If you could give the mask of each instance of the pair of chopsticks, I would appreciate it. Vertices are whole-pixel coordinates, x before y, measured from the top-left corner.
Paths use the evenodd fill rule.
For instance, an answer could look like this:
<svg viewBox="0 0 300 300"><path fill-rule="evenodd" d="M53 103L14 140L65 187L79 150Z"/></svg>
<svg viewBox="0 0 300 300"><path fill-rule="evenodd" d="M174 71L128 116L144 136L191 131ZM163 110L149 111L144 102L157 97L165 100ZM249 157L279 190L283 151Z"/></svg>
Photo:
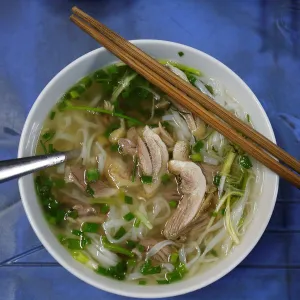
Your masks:
<svg viewBox="0 0 300 300"><path fill-rule="evenodd" d="M198 116L206 123L212 127L234 143L240 146L243 150L270 169L297 187L300 188L300 169L300 162L261 134L240 120L233 114L229 112L209 97L201 92L193 86L180 78L157 61L104 25L76 7L73 7L70 19L74 23L135 71L164 92L177 102L185 107ZM290 166L290 169L284 165Z"/></svg>

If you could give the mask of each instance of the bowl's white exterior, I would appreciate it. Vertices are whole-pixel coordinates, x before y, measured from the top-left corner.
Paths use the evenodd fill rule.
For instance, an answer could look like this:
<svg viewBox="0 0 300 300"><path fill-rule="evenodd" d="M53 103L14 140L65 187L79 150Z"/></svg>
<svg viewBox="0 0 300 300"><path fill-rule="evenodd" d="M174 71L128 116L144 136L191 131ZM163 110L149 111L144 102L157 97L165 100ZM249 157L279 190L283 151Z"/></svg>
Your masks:
<svg viewBox="0 0 300 300"><path fill-rule="evenodd" d="M126 296L144 298L155 298L179 295L199 289L221 278L241 262L254 247L262 235L269 221L275 204L278 188L278 176L264 167L264 176L265 184L261 195L257 200L257 212L244 237L241 244L235 249L234 255L230 255L206 271L188 279L170 285L142 286L125 282L120 282L98 275L73 259L70 255L59 243L46 222L36 196L33 181L33 175L25 176L18 181L23 204L30 223L41 242L53 257L65 268L83 281L103 290ZM187 46L171 42L155 40L138 40L132 42L149 54L155 57L179 60L184 64L200 69L207 76L219 80L241 104L252 117L255 128L275 143L275 137L268 118L260 103L249 88L234 72L217 60L202 52ZM116 58L105 49L100 48L86 54L71 63L55 76L39 95L30 112L25 123L21 137L19 148L18 157L34 155L34 152L41 127L50 110L63 93L80 78L104 66L114 62ZM179 59L178 51L182 51L186 54Z"/></svg>

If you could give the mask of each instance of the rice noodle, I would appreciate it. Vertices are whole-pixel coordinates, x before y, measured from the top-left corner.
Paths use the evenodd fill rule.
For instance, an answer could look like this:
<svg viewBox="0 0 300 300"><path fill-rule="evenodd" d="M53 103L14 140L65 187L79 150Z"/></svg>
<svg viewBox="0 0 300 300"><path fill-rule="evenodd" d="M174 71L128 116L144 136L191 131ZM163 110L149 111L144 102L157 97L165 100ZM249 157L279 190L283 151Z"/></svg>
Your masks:
<svg viewBox="0 0 300 300"><path fill-rule="evenodd" d="M201 253L199 246L198 247L197 243L193 242L193 245L197 252L196 256L186 264L186 267L189 269L193 266L200 257ZM189 251L191 250L187 250L187 253L191 252ZM193 251L192 249L191 251Z"/></svg>
<svg viewBox="0 0 300 300"><path fill-rule="evenodd" d="M97 156L98 160L98 171L99 169L100 174L102 174L105 166L105 163L107 155L106 152L100 144L99 142L96 142L96 145L98 149L100 152L101 153Z"/></svg>
<svg viewBox="0 0 300 300"><path fill-rule="evenodd" d="M65 172L65 163L62 163L58 165L56 169L58 174L64 174Z"/></svg>
<svg viewBox="0 0 300 300"><path fill-rule="evenodd" d="M140 279L146 277L139 272L134 272L136 273L132 273L127 275L127 279L132 281L138 279Z"/></svg>
<svg viewBox="0 0 300 300"><path fill-rule="evenodd" d="M156 244L147 252L146 257L147 259L153 256L158 253L161 249L169 245L176 245L173 241L167 240L163 240L165 241L162 241Z"/></svg>
<svg viewBox="0 0 300 300"><path fill-rule="evenodd" d="M164 268L169 272L173 272L175 268L174 265L173 265L170 263L163 263L162 262L161 267Z"/></svg>

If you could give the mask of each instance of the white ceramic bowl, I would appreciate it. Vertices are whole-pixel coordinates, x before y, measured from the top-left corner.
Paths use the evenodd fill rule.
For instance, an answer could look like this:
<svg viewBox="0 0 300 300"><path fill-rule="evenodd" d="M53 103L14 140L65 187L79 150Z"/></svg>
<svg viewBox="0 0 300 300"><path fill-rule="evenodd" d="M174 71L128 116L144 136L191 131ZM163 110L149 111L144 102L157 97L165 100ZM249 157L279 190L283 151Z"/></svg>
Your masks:
<svg viewBox="0 0 300 300"><path fill-rule="evenodd" d="M276 199L278 187L278 176L265 168L263 169L265 184L261 195L257 200L257 211L254 218L240 244L233 253L206 271L193 277L170 285L142 286L125 282L118 282L112 279L100 276L73 259L67 252L52 233L44 217L35 192L33 180L33 175L26 176L19 181L20 193L27 216L37 236L48 251L61 265L73 274L87 283L106 291L125 296L144 298L155 298L179 295L199 289L217 280L229 272L243 260L254 247L262 235L270 219ZM275 137L268 118L260 103L249 88L234 72L217 60L202 52L187 46L166 41L150 40L138 40L132 42L149 54L155 57L178 60L184 64L200 69L206 76L214 78L220 81L240 103L245 110L251 115L255 128L275 143ZM115 62L116 58L105 49L101 48L88 53L71 63L55 76L39 95L28 116L21 137L18 155L20 157L34 155L36 145L41 127L50 110L63 93L79 79L104 66ZM180 50L186 54L182 57L177 56Z"/></svg>

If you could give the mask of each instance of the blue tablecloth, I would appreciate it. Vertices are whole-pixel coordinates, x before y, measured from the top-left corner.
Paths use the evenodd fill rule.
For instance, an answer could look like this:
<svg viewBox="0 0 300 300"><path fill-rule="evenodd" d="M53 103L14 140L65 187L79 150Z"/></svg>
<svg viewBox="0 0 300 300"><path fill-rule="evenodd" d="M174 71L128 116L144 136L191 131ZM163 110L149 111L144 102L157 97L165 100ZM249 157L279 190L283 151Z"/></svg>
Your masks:
<svg viewBox="0 0 300 300"><path fill-rule="evenodd" d="M263 105L272 123L279 145L300 159L299 143L300 139L300 2L293 0L256 0L211 0L207 1L193 0L73 0L0 0L0 160L16 157L19 138L25 118L39 93L54 75L69 63L83 54L98 47L97 43L74 26L68 19L72 5L77 5L91 14L128 39L158 39L174 41L195 47L215 57L230 67L249 85ZM249 256L232 272L217 282L201 290L179 297L183 299L237 299L292 300L300 298L300 193L288 183L281 181L277 204L271 221L261 240ZM10 300L29 299L119 299L123 298L96 289L84 283L59 266L41 245L30 226L21 204L17 185L15 181L0 185L0 299Z"/></svg>

